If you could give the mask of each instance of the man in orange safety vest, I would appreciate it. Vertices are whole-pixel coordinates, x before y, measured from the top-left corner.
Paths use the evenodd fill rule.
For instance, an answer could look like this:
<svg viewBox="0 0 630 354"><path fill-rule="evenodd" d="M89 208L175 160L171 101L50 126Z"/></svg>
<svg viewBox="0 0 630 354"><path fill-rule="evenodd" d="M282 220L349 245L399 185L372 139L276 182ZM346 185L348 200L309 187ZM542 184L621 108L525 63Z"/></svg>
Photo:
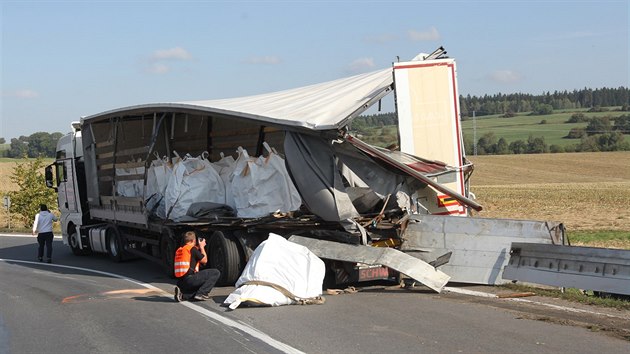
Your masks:
<svg viewBox="0 0 630 354"><path fill-rule="evenodd" d="M184 245L177 249L174 262L174 274L178 279L174 297L177 302L193 298L196 300L202 301L210 299L209 293L216 283L220 276L220 270L210 268L199 270L199 266L207 264L207 255L205 249L206 243L205 239L201 238L197 239L195 231L189 231L184 234L183 241Z"/></svg>

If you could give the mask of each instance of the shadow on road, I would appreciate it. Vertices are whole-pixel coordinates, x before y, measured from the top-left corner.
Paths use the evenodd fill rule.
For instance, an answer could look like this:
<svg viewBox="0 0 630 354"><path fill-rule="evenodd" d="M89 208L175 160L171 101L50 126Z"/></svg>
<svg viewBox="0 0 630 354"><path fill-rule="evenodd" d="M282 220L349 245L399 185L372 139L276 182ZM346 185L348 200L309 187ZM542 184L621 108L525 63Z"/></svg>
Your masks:
<svg viewBox="0 0 630 354"><path fill-rule="evenodd" d="M149 283L175 284L175 280L168 277L162 270L161 265L142 259L133 259L117 263L112 261L105 254L94 254L86 256L76 256L72 254L68 246L63 245L61 240L55 239L53 245L52 264L37 261L37 244L34 239L22 238L12 243L23 243L15 246L7 246L10 238L0 236L0 258L5 260L9 263L20 266L40 269L44 268L49 271L61 274L86 274L85 270L60 267L61 266L83 268L95 271L89 274L106 277L117 276L131 278L140 282ZM21 262L12 262L13 259Z"/></svg>

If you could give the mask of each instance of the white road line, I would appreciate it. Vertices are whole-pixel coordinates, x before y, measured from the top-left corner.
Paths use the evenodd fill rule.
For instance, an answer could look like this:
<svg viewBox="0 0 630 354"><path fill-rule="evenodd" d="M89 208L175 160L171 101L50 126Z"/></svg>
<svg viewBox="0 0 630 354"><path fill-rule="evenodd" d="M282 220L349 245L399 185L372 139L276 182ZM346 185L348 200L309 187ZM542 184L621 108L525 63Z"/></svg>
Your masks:
<svg viewBox="0 0 630 354"><path fill-rule="evenodd" d="M202 307L189 302L180 302L180 304L225 325L246 333L258 339L276 349L285 353L298 354L305 354L305 353L284 343L274 339L268 335L252 327L247 325L222 316L219 314ZM32 264L43 266L64 268L85 271L120 279L131 282L135 284L158 292L164 294L164 297L172 298L172 295L155 286L127 277L113 273L72 266L36 262L11 259L6 259L0 258L1 262L10 262Z"/></svg>
<svg viewBox="0 0 630 354"><path fill-rule="evenodd" d="M36 236L34 236L30 234L12 234L2 233L4 234L0 234L0 237L7 237L26 238L32 238L36 240ZM62 239L62 236L58 235L55 235L54 238L57 239Z"/></svg>
<svg viewBox="0 0 630 354"><path fill-rule="evenodd" d="M464 289L458 288L448 287L444 287L443 290L446 291L461 294L480 297L494 298L498 297L494 294L483 292Z"/></svg>
<svg viewBox="0 0 630 354"><path fill-rule="evenodd" d="M536 301L520 298L504 298L503 300L508 301L528 303L552 308L557 310L561 310L569 312L580 313L584 313L588 314L608 317L613 318L617 318L626 320L630 319L629 317L625 316L620 316L598 312L580 309L573 308L557 305ZM491 298L498 298L496 294L457 288L449 287L444 287L443 290L451 292L456 293L473 296Z"/></svg>

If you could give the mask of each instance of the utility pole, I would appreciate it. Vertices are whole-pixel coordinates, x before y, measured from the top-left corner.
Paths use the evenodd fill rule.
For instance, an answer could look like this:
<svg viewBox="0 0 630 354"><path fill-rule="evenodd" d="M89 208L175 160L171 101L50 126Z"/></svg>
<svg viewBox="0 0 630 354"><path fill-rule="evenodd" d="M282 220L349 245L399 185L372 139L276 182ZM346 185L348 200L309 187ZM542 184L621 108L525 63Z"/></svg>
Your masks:
<svg viewBox="0 0 630 354"><path fill-rule="evenodd" d="M474 156L477 156L477 138L476 119L476 112L473 110L473 152Z"/></svg>
<svg viewBox="0 0 630 354"><path fill-rule="evenodd" d="M7 210L8 218L8 228L10 231L11 227L10 222L11 218L10 211L11 201L10 196L4 196L3 199L3 203Z"/></svg>

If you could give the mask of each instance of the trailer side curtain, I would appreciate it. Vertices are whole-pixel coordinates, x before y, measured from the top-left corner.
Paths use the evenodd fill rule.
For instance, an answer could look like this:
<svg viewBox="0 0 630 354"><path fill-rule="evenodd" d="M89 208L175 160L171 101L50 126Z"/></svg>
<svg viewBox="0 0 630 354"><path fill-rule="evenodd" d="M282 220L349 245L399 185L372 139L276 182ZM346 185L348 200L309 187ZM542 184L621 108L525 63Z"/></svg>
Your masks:
<svg viewBox="0 0 630 354"><path fill-rule="evenodd" d="M360 216L345 190L342 178L336 164L336 157L329 143L324 139L319 137L291 132L287 132L284 145L287 167L300 194L304 203L310 211L327 221L340 221Z"/></svg>

